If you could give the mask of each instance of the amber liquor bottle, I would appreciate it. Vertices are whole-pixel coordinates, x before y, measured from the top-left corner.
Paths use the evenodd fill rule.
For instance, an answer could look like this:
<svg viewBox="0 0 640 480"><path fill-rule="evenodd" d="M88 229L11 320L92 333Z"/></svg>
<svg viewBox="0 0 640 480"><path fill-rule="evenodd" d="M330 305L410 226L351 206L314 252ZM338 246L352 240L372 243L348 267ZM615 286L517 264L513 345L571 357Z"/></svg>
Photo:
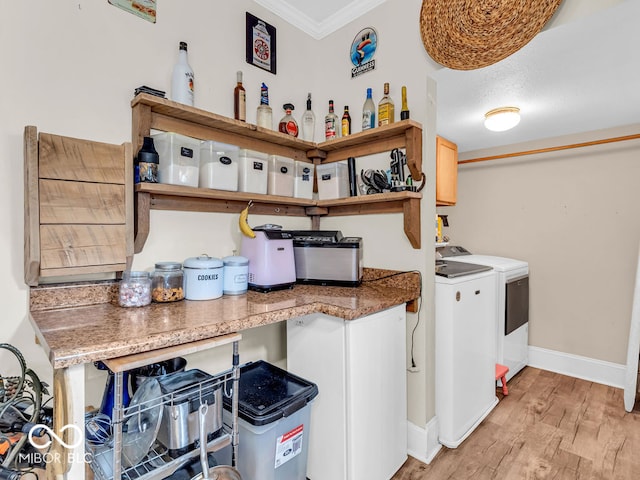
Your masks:
<svg viewBox="0 0 640 480"><path fill-rule="evenodd" d="M378 126L381 126L393 123L394 121L394 104L389 94L389 83L384 83L384 95L380 101L378 105Z"/></svg>

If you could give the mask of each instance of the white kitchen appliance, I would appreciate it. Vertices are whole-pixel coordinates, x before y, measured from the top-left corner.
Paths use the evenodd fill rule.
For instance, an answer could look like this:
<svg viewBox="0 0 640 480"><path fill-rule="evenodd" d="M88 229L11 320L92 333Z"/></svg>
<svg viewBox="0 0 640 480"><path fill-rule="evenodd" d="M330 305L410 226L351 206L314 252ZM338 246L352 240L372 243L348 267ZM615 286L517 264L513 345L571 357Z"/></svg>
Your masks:
<svg viewBox="0 0 640 480"><path fill-rule="evenodd" d="M279 225L267 224L253 228L256 238L251 238L243 235L241 245L241 255L249 260L249 266L248 287L253 290L264 292L282 289L290 288L296 283L296 276L293 243L293 236L288 232L282 231Z"/></svg>
<svg viewBox="0 0 640 480"><path fill-rule="evenodd" d="M317 384L319 392L312 407L307 476L311 480L389 480L407 459L406 337L407 333L405 304L402 304L383 311L353 320L347 320L317 313L287 320L287 370Z"/></svg>
<svg viewBox="0 0 640 480"><path fill-rule="evenodd" d="M495 273L491 270L477 272L478 265L471 265L460 262L445 262L444 268L436 269L435 286L435 379L436 415L439 425L439 442L450 448L457 448L491 411L498 402L495 392Z"/></svg>
<svg viewBox="0 0 640 480"><path fill-rule="evenodd" d="M446 246L437 248L437 254L442 258L459 260L466 263L489 266L493 268L496 273L496 362L507 366L509 370L506 376L507 381L528 364L528 323L529 301L529 267L527 262L509 258L495 256L471 254L468 250L460 246Z"/></svg>

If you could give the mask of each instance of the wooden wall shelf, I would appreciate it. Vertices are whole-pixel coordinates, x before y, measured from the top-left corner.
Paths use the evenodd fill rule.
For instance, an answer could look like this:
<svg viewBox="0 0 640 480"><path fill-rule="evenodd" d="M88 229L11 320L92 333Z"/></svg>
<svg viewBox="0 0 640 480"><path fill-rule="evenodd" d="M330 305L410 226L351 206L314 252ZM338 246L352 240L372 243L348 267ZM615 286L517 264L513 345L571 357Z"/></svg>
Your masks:
<svg viewBox="0 0 640 480"><path fill-rule="evenodd" d="M173 132L204 140L213 140L236 145L245 148L317 164L327 163L390 151L394 148L406 148L408 170L416 181L422 180L422 128L417 122L407 120L318 144L301 140L291 136L147 94L140 94L132 100L132 135L133 151L137 152L142 145L143 137L150 135L152 129ZM299 216L311 216L312 229L320 229L320 217L330 216L384 213L402 213L404 217L404 230L413 247L420 248L420 202L423 195L413 192L396 192L331 200L314 200L239 192L233 192L164 184L136 184L136 215L135 252L139 253L145 244L149 231L149 213L151 209L170 210L239 213L249 201L253 201L252 212L257 214Z"/></svg>

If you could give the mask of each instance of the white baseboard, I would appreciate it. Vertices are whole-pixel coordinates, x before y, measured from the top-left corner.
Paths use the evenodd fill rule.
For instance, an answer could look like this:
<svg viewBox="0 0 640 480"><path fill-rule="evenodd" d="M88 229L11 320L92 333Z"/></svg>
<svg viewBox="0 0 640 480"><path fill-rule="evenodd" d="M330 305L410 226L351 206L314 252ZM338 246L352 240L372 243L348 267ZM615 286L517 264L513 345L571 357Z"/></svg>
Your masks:
<svg viewBox="0 0 640 480"><path fill-rule="evenodd" d="M619 364L546 349L537 347L529 346L529 360L528 365L533 367L558 373L618 388L624 388L624 382L626 366Z"/></svg>
<svg viewBox="0 0 640 480"><path fill-rule="evenodd" d="M427 424L425 428L419 427L408 421L408 443L407 454L424 463L429 464L442 447L438 440L438 430L439 430L437 418L434 416Z"/></svg>

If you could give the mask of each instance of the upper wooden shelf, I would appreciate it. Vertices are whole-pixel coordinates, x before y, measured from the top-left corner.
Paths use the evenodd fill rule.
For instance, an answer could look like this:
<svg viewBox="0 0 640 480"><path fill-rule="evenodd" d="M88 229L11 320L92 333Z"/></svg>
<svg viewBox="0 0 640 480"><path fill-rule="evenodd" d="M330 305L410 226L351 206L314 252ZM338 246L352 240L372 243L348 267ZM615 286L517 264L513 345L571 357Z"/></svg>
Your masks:
<svg viewBox="0 0 640 480"><path fill-rule="evenodd" d="M405 148L408 168L415 182L425 181L422 171L422 128L418 122L406 120L318 144L306 141L275 131L147 94L139 94L132 101L132 141L134 153L140 149L144 136L149 136L152 130L169 131L204 140L213 140L263 152L317 164L326 163L391 151L395 148ZM420 201L423 195L413 192L400 192L326 200L314 200L239 192L232 192L163 184L137 184L136 189L136 220L135 253L141 252L149 232L149 211L153 209L239 213L249 201L253 201L252 213L269 215L311 216L313 229L319 229L319 218L326 216L402 212L404 216L404 229L413 247L420 248Z"/></svg>

